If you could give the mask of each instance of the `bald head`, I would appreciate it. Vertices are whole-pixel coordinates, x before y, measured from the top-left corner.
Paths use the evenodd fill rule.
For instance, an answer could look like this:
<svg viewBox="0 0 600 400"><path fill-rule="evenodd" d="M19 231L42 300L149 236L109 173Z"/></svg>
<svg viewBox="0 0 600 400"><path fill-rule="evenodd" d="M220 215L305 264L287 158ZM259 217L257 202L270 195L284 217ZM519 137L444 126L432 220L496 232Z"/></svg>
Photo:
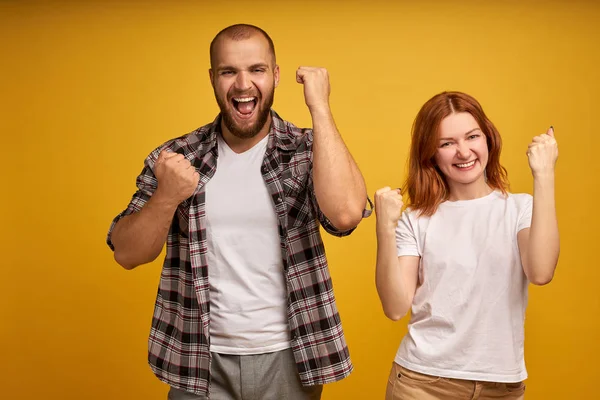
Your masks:
<svg viewBox="0 0 600 400"><path fill-rule="evenodd" d="M276 64L274 45L272 40L266 32L260 28L252 25L244 24L237 24L228 27L222 30L215 36L210 45L210 55L211 69L214 68L215 56L218 49L218 43L220 40L227 39L237 41L245 40L257 35L264 37L267 41L269 46L269 50L273 58L273 64Z"/></svg>

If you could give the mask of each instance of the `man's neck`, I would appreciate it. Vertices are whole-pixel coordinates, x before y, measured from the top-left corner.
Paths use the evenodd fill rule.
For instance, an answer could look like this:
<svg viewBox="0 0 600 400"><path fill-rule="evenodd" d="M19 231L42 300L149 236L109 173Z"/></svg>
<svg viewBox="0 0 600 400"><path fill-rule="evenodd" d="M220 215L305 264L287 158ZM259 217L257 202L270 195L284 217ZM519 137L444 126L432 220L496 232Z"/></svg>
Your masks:
<svg viewBox="0 0 600 400"><path fill-rule="evenodd" d="M271 115L270 114L267 120L262 128L257 135L251 138L240 138L234 135L230 132L221 120L221 128L222 136L226 144L236 153L242 153L252 148L259 142L269 134L270 129L272 121Z"/></svg>

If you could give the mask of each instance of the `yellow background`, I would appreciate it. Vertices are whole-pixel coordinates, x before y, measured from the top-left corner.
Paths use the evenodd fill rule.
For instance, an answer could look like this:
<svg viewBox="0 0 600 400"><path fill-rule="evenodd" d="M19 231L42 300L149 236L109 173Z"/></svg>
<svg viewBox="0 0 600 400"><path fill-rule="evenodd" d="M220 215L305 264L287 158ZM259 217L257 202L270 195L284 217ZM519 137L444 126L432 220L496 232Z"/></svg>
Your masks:
<svg viewBox="0 0 600 400"><path fill-rule="evenodd" d="M526 326L526 359L530 375L527 399L599 399L600 311L598 244L598 121L600 78L600 6L590 1L537 2L363 1L230 1L122 2L0 2L0 124L2 144L0 167L2 305L0 309L0 397L7 399L165 399L167 387L154 378L146 363L146 349L161 260L129 272L118 267L104 241L110 220L127 205L144 158L157 145L213 120L218 111L208 79L208 44L217 31L229 24L243 22L261 25L273 37L282 76L273 107L286 119L302 127L311 125L294 73L298 65L317 65L329 68L332 86L331 105L339 128L364 174L370 194L383 185L397 186L403 181L411 124L421 104L441 90L462 90L477 97L504 137L503 164L508 168L513 192L531 192L532 180L524 153L531 137L554 125L560 150L557 178L557 196L562 245L559 269L550 286L531 289ZM388 371L408 321L392 323L382 313L374 285L375 235L373 218L369 218L348 239L325 238L339 306L356 371L346 380L326 386L323 399L383 399Z"/></svg>

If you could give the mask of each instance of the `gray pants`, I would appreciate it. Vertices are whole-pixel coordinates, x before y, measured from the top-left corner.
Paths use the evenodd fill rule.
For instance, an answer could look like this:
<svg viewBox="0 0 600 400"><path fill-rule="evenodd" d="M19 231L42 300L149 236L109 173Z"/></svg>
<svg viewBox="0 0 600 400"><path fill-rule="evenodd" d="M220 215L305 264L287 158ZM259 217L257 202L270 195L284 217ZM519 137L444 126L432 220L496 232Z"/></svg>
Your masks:
<svg viewBox="0 0 600 400"><path fill-rule="evenodd" d="M320 400L322 391L322 385L302 387L291 348L283 351L263 354L241 356L212 353L210 400ZM168 396L168 400L207 400L208 397L200 396L171 387Z"/></svg>

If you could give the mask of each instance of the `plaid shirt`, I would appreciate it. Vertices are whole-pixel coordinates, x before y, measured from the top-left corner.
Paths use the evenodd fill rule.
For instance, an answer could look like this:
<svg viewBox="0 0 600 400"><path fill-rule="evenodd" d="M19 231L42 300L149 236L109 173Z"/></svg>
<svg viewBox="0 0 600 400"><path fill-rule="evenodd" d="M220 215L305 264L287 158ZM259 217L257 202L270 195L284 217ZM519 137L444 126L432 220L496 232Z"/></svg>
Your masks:
<svg viewBox="0 0 600 400"><path fill-rule="evenodd" d="M272 110L272 123L261 171L278 218L278 229L288 296L287 305L292 347L302 385L323 384L339 380L349 375L353 369L336 305L324 247L320 234L319 223L327 232L342 237L352 232L337 230L319 209L314 192L312 179L313 133L311 129L300 129L282 119ZM220 115L215 121L186 135L167 142L155 150L147 157L144 168L137 179L137 190L127 208L114 219L108 234L107 243L114 250L111 240L112 229L122 217L141 210L157 188L157 180L152 170L161 150L167 149L184 155L200 173L200 182L195 194L178 206L167 237L166 251L149 339L149 364L157 377L171 386L205 396L209 391L211 355L209 349L210 300L208 275L205 196L204 187L215 173L218 155L217 136L220 132ZM363 217L369 216L370 211L365 210Z"/></svg>

